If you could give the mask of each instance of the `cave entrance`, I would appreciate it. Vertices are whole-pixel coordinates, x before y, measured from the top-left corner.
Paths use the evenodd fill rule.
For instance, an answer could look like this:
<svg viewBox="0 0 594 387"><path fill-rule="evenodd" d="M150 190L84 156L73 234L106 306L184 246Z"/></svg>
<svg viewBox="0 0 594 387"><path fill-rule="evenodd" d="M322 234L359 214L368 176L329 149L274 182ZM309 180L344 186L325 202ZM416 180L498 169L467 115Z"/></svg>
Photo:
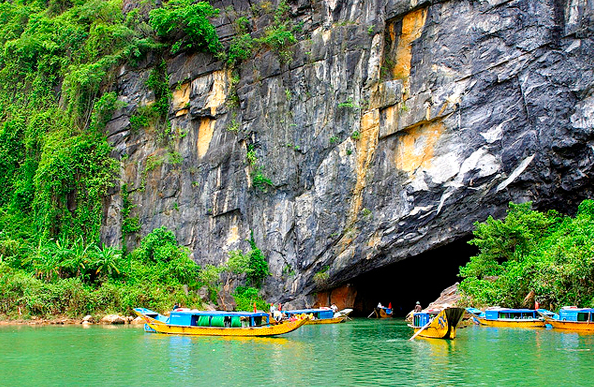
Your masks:
<svg viewBox="0 0 594 387"><path fill-rule="evenodd" d="M437 299L442 291L460 280L458 276L459 268L469 262L470 258L478 253L478 248L467 243L472 237L466 237L430 251L366 273L354 279L351 283L357 291L353 312L353 316L367 317L380 301L386 307L390 302L394 310L394 317L403 317L414 308L416 301L420 302L423 308Z"/></svg>

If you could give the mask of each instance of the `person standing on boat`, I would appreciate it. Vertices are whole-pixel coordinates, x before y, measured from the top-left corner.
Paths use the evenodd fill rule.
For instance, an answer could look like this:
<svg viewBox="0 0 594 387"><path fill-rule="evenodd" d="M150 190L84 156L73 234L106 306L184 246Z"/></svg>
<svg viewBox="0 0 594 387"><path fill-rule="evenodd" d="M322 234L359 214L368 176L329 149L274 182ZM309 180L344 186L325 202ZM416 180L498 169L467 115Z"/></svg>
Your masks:
<svg viewBox="0 0 594 387"><path fill-rule="evenodd" d="M179 308L179 306L177 302L174 304L172 311L173 310L175 310Z"/></svg>
<svg viewBox="0 0 594 387"><path fill-rule="evenodd" d="M416 312L421 312L422 310L422 308L419 301L417 301L413 311Z"/></svg>
<svg viewBox="0 0 594 387"><path fill-rule="evenodd" d="M331 308L334 314L335 313L338 311L338 308L335 303L333 303L331 304Z"/></svg>

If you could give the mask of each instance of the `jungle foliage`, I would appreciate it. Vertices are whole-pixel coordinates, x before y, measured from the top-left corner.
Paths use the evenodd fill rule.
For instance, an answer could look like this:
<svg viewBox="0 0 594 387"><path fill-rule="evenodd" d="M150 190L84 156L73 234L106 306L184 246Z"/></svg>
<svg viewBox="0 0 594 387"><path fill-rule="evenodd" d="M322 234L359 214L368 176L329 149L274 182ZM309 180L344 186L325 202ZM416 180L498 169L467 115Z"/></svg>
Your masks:
<svg viewBox="0 0 594 387"><path fill-rule="evenodd" d="M118 164L110 155L112 150L106 138L105 127L115 110L121 107L113 88L117 68L122 65L134 66L152 52L157 59L175 42L175 34L179 33L185 49L211 51L220 48L214 29L207 18L217 13L208 3L171 0L158 10L154 1L147 0L125 15L122 11L122 0L15 0L0 2L0 293L0 315L17 316L64 314L71 316L104 311L129 311L136 304L168 309L174 301L190 303L192 295L182 290L198 286L197 267L177 244L170 232L159 229L148 235L138 249L129 254L100 244L103 198L116 181ZM162 62L157 64L148 81L157 98L148 117L166 125L170 94ZM133 206L126 197L123 233L137 232L140 227L136 218L130 216L129 211Z"/></svg>
<svg viewBox="0 0 594 387"><path fill-rule="evenodd" d="M199 280L199 267L190 258L187 248L179 246L173 233L165 228L159 228L154 230L141 241L140 246L124 257L119 250L105 246L87 245L82 238L71 240L64 238L25 245L20 241L4 238L0 241L0 316L24 319L34 316L49 317L59 315L79 317L89 314L126 313L132 314L132 308L141 306L160 311L169 310L174 303L180 302L184 305L201 306L197 290L204 285Z"/></svg>
<svg viewBox="0 0 594 387"><path fill-rule="evenodd" d="M531 209L531 203L517 204L510 203L507 215L504 220L496 220L490 217L484 223L476 223L475 238L469 242L479 248L479 254L471 258L470 262L460 269L460 276L464 278L460 285L460 289L467 303L477 306L532 307L535 300L542 306L552 310L569 305L588 307L594 307L594 200L585 200L580 205L575 217L564 216L554 211L543 213Z"/></svg>

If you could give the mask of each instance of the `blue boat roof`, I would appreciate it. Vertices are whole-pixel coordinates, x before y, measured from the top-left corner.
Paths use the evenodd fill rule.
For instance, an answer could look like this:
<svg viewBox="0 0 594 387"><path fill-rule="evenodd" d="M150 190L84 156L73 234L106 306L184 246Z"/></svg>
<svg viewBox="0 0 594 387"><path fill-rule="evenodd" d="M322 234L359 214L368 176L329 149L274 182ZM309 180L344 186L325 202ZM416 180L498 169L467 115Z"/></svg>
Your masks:
<svg viewBox="0 0 594 387"><path fill-rule="evenodd" d="M287 314L300 314L304 313L306 314L310 313L327 312L332 312L332 309L326 308L312 308L308 309L290 310L282 311Z"/></svg>
<svg viewBox="0 0 594 387"><path fill-rule="evenodd" d="M578 308L568 307L564 307L560 310L563 311L573 311L582 313L586 312L587 313L594 313L594 309L592 308Z"/></svg>
<svg viewBox="0 0 594 387"><path fill-rule="evenodd" d="M499 308L495 309L490 309L488 310L493 310L498 312L507 313L532 313L536 311L533 309L514 309L508 308L504 309L502 308Z"/></svg>
<svg viewBox="0 0 594 387"><path fill-rule="evenodd" d="M260 312L255 312L257 313L251 312L241 311L237 312L215 311L209 311L187 310L183 310L181 311L173 311L170 313L181 314L187 314L203 316L238 316L257 317L268 316L268 313Z"/></svg>
<svg viewBox="0 0 594 387"><path fill-rule="evenodd" d="M261 317L268 316L268 313L262 312L250 312L242 311L236 312L214 311L201 311L194 309L184 309L182 310L174 310L169 314L184 314L204 316L237 316L244 317L242 316L253 317ZM143 308L135 308L135 310L143 314L157 314L159 313Z"/></svg>

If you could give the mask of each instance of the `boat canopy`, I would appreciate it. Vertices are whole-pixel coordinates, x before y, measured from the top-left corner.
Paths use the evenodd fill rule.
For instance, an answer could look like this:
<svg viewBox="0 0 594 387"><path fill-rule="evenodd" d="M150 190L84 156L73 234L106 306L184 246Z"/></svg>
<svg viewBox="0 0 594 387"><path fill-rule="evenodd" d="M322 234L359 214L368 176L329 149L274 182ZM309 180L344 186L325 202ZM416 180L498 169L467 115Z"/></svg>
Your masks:
<svg viewBox="0 0 594 387"><path fill-rule="evenodd" d="M563 307L559 312L559 320L571 321L575 322L590 321L594 321L594 309L590 308L583 308Z"/></svg>
<svg viewBox="0 0 594 387"><path fill-rule="evenodd" d="M293 310L283 311L286 315L291 316L303 314L313 314L317 318L321 319L332 318L334 317L334 313L332 309L322 308L317 308L315 309L305 309Z"/></svg>
<svg viewBox="0 0 594 387"><path fill-rule="evenodd" d="M490 320L501 319L533 319L538 318L536 310L530 309L514 309L496 308L491 309L487 309L485 312L485 318Z"/></svg>
<svg viewBox="0 0 594 387"><path fill-rule="evenodd" d="M422 327L427 324L431 321L431 314L426 312L413 312L413 326L418 328Z"/></svg>
<svg viewBox="0 0 594 387"><path fill-rule="evenodd" d="M268 316L268 313L262 312L255 312L257 313L252 312L242 311L237 312L215 311L210 311L188 310L182 310L178 311L172 311L170 315L177 314L188 314L202 316L222 316L255 317L261 317Z"/></svg>
<svg viewBox="0 0 594 387"><path fill-rule="evenodd" d="M533 313L536 311L533 309L521 309L501 308L496 308L490 309L490 308L486 310L486 312L491 311L493 311L505 313Z"/></svg>
<svg viewBox="0 0 594 387"><path fill-rule="evenodd" d="M248 326L252 327L270 324L269 315L263 312L236 312L214 311L204 311L185 309L177 309L171 312L169 317L164 316L150 310L143 308L136 308L135 311L169 325L183 326L220 327L239 327Z"/></svg>

